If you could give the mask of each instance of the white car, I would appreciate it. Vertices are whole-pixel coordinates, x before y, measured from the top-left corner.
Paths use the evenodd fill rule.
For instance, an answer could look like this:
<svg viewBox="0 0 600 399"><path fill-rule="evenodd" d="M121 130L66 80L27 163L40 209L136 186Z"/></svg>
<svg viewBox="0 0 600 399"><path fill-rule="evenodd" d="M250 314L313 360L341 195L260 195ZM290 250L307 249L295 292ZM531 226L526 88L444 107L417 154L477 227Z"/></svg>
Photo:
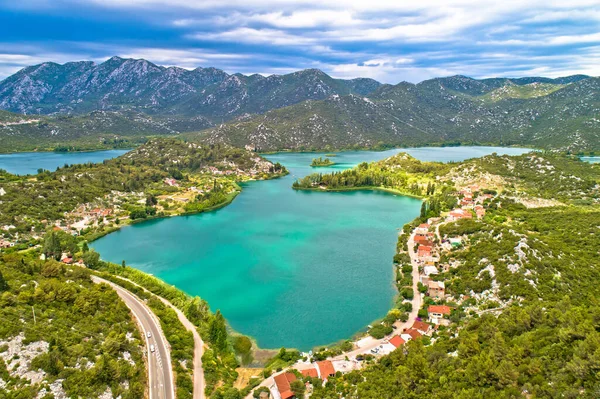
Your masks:
<svg viewBox="0 0 600 399"><path fill-rule="evenodd" d="M147 335L148 338L151 338L152 336L151 332L149 330L146 335Z"/></svg>
<svg viewBox="0 0 600 399"><path fill-rule="evenodd" d="M150 346L150 350L151 352L155 352L155 347L152 343Z"/></svg>

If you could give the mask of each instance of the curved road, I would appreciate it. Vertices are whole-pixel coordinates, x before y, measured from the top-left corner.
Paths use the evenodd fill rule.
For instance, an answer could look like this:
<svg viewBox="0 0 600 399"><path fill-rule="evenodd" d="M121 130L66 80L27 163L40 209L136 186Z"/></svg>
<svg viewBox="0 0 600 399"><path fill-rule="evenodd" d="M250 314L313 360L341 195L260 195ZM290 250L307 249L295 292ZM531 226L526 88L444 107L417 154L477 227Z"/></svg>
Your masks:
<svg viewBox="0 0 600 399"><path fill-rule="evenodd" d="M103 279L96 276L92 276L92 280L96 283L104 283L111 286L130 309L137 320L141 328L147 343L148 363L149 384L150 399L175 399L170 353L169 347L160 327L160 323L146 304L135 295L114 283ZM154 353L149 349L152 344L155 349ZM146 336L149 331L151 333L151 337Z"/></svg>
<svg viewBox="0 0 600 399"><path fill-rule="evenodd" d="M193 381L193 399L205 399L205 382L202 362L202 358L204 351L204 343L198 332L197 327L189 321L182 311L166 299L149 291L144 287L129 279L119 276L115 276L118 278L136 286L160 300L167 306L174 310L183 326L189 331L192 332L194 339L194 358Z"/></svg>

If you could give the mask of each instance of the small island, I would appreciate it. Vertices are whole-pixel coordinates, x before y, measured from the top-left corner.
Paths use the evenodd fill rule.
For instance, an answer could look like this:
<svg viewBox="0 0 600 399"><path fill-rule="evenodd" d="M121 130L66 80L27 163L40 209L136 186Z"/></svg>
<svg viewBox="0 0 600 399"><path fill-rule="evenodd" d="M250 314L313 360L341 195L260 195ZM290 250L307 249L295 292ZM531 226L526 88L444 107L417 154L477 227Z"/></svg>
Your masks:
<svg viewBox="0 0 600 399"><path fill-rule="evenodd" d="M324 158L320 157L318 158L314 158L310 166L313 167L318 167L331 166L335 164L336 163L332 161L328 158Z"/></svg>

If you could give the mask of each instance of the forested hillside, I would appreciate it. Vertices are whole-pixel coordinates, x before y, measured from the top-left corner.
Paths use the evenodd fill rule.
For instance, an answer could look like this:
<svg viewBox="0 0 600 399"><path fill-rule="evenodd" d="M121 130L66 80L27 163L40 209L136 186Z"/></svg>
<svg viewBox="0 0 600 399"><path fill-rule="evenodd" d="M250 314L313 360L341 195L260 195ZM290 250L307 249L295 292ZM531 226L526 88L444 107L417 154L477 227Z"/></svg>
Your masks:
<svg viewBox="0 0 600 399"><path fill-rule="evenodd" d="M143 343L129 310L113 290L92 283L89 272L81 266L69 266L53 260L44 261L33 256L34 252L27 255L13 253L0 256L0 397L5 398L45 398L78 397L82 398L115 397L136 399L143 397L147 382L142 349Z"/></svg>
<svg viewBox="0 0 600 399"><path fill-rule="evenodd" d="M246 120L240 120L208 130L200 135L211 142L227 142L237 145L250 144L264 150L285 148L300 149L354 148L446 144L472 144L527 145L535 147L577 151L596 151L600 145L600 125L596 117L600 104L600 79L577 77L544 83L542 91L539 81L497 79L480 81L464 77L452 77L428 80L418 84L402 83L394 86L384 85L367 96L333 96L323 101L309 101L269 112Z"/></svg>

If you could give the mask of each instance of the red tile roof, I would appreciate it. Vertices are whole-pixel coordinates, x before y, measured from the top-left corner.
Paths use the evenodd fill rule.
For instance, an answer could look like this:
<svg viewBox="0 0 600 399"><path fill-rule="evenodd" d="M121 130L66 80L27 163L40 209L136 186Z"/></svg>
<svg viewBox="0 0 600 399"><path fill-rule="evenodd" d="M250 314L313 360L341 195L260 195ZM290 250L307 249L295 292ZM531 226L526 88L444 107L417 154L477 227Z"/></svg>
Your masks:
<svg viewBox="0 0 600 399"><path fill-rule="evenodd" d="M283 399L288 399L294 396L290 386L291 382L296 381L296 376L292 373L283 373L274 377L274 380L277 387L282 398Z"/></svg>
<svg viewBox="0 0 600 399"><path fill-rule="evenodd" d="M306 377L318 377L318 373L316 369L315 368L311 368L309 369L301 370L301 374Z"/></svg>
<svg viewBox="0 0 600 399"><path fill-rule="evenodd" d="M410 335L413 340L416 339L420 338L422 335L420 332L415 329L411 328L407 330L403 333Z"/></svg>
<svg viewBox="0 0 600 399"><path fill-rule="evenodd" d="M430 325L422 321L416 320L415 321L411 327L411 329L415 329L419 331L427 332L431 328Z"/></svg>
<svg viewBox="0 0 600 399"><path fill-rule="evenodd" d="M325 378L326 377L335 375L335 371L333 367L333 365L331 361L326 360L324 361L317 362L317 366L319 367L321 378Z"/></svg>
<svg viewBox="0 0 600 399"><path fill-rule="evenodd" d="M426 236L418 235L414 237L414 242L420 245L428 246L432 246L433 244L433 242L429 240Z"/></svg>
<svg viewBox="0 0 600 399"><path fill-rule="evenodd" d="M448 315L451 313L451 309L449 306L443 305L430 305L428 308L428 313L438 313Z"/></svg>
<svg viewBox="0 0 600 399"><path fill-rule="evenodd" d="M419 256L426 255L430 255L431 253L432 247L430 246L420 245L418 248L418 254Z"/></svg>
<svg viewBox="0 0 600 399"><path fill-rule="evenodd" d="M393 345L393 346L397 348L403 345L406 342L398 335L396 335L389 340L389 343Z"/></svg>

